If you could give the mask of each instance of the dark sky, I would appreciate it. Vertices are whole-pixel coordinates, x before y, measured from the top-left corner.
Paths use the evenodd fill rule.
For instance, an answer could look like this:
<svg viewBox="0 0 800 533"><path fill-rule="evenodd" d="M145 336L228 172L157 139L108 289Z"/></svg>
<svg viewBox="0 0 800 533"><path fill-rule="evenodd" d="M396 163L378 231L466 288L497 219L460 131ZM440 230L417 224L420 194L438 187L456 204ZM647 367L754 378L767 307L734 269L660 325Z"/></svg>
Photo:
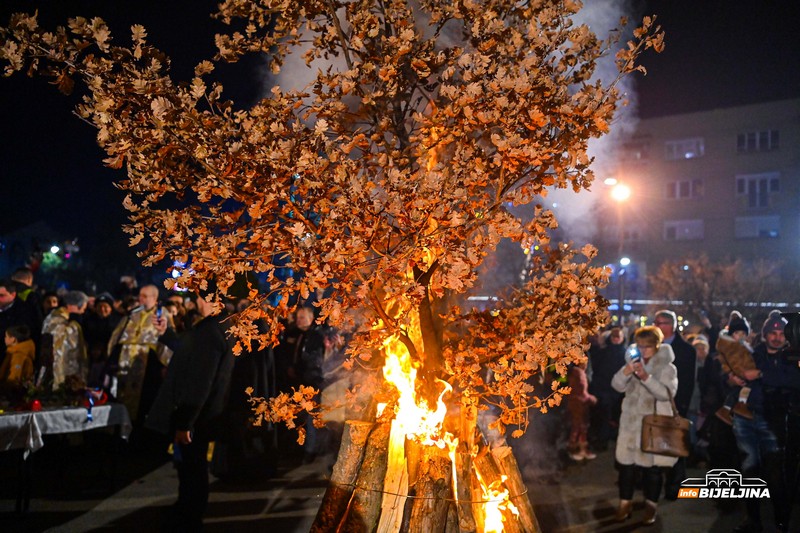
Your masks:
<svg viewBox="0 0 800 533"><path fill-rule="evenodd" d="M800 32L795 27L797 16L796 0L633 0L635 11L657 14L667 33L667 49L662 55L650 54L645 63L650 74L637 82L640 116L648 117L800 96ZM4 190L0 195L0 234L42 219L67 236L78 236L86 247L101 239L124 238L119 228L126 216L120 204L122 196L111 184L119 174L101 166L103 155L94 143L94 130L70 114L77 97L66 98L42 80L17 75L10 79L0 79L0 106L3 126L0 132L0 174ZM130 25L138 22L148 29L150 41L173 57L176 77L186 80L196 62L213 54L212 34L220 25L206 17L216 3L212 0L128 1L94 0L1 0L0 23L5 24L11 12L39 8L41 23L50 27L73 15L103 16L119 40L127 39ZM227 94L246 103L255 99L259 86L255 63L233 67L223 74Z"/></svg>

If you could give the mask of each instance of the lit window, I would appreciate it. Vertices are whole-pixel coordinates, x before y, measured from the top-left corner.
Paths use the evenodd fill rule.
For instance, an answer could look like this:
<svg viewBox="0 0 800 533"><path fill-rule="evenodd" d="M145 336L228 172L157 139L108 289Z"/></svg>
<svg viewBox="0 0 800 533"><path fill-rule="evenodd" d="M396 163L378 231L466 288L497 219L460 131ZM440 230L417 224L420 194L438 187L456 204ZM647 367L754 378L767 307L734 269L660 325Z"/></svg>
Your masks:
<svg viewBox="0 0 800 533"><path fill-rule="evenodd" d="M693 219L691 220L669 220L664 222L663 236L665 240L669 241L688 240L700 240L704 238L704 221L701 219Z"/></svg>
<svg viewBox="0 0 800 533"><path fill-rule="evenodd" d="M735 237L743 239L748 238L778 238L780 235L780 216L759 216L757 217L736 217L735 222Z"/></svg>
<svg viewBox="0 0 800 533"><path fill-rule="evenodd" d="M692 159L704 156L704 138L690 138L685 139L666 141L665 146L665 158L668 160Z"/></svg>

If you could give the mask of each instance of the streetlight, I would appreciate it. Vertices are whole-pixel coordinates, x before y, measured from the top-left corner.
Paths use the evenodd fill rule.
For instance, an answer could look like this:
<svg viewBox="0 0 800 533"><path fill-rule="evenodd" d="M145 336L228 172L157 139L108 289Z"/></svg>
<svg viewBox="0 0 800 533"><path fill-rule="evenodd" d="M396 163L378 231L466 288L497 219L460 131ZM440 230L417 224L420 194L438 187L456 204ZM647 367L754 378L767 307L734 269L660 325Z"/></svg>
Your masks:
<svg viewBox="0 0 800 533"><path fill-rule="evenodd" d="M624 285L626 270L631 261L628 257L623 256L624 247L623 205L631 196L632 192L629 186L613 178L605 181L611 188L610 195L617 205L618 239L618 249L619 267L617 276L619 287L619 312L620 324L622 326L624 310Z"/></svg>
<svg viewBox="0 0 800 533"><path fill-rule="evenodd" d="M630 187L626 185L621 183L616 183L613 187L611 191L611 195L614 200L618 202L623 202L627 200L631 195L631 191Z"/></svg>
<svg viewBox="0 0 800 533"><path fill-rule="evenodd" d="M619 264L620 268L618 269L619 299L620 325L622 325L624 309L624 285L625 279L624 277L631 262L630 258L626 257L620 257Z"/></svg>

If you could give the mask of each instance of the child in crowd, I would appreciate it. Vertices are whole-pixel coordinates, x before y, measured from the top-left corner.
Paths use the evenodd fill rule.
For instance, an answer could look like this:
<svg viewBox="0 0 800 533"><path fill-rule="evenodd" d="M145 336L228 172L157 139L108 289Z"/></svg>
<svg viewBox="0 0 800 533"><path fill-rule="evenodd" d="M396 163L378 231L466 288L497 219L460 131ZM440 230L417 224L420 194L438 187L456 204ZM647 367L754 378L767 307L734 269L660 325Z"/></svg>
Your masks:
<svg viewBox="0 0 800 533"><path fill-rule="evenodd" d="M722 368L725 374L732 373L741 378L747 370L757 369L752 356L753 349L746 340L750 332L749 322L737 311L732 311L726 330L720 333L716 346ZM747 407L747 400L751 389L746 386L734 391L726 398L723 406L717 412L717 416L728 423L732 423L732 413L748 419L753 419L752 413Z"/></svg>
<svg viewBox="0 0 800 533"><path fill-rule="evenodd" d="M586 374L587 362L577 365L572 365L568 372L568 383L572 390L567 399L567 405L571 421L571 428L568 446L569 455L572 460L577 461L596 458L596 455L588 448L589 407L597 403L597 398L588 392L588 380Z"/></svg>
<svg viewBox="0 0 800 533"><path fill-rule="evenodd" d="M34 370L35 344L30 338L30 330L25 324L7 327L5 334L6 356L0 368L0 385L4 389L9 391L21 388L23 383L33 378Z"/></svg>

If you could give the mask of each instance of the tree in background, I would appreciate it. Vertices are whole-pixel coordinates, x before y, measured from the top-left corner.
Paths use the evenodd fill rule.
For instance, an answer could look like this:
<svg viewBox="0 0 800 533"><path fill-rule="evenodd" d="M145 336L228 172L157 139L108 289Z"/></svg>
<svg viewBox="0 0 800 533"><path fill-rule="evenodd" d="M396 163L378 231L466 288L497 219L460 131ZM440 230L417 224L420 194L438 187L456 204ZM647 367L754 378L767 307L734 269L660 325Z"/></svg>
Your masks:
<svg viewBox="0 0 800 533"><path fill-rule="evenodd" d="M116 185L125 191L132 246L143 242L142 261L151 266L166 258L188 265L174 282L188 288L203 287L213 277L223 295L241 273L254 271L269 280L266 288L250 287L251 306L241 312L229 330L240 339L237 350L259 335L253 321L263 319L270 327L262 342L274 342L298 295L318 294L319 319L355 331L349 361L375 369L370 397L395 405L398 393L373 362L400 356L407 372L419 372L413 387L432 407L447 382L449 407L462 409L461 443L474 443L474 410L489 401L498 407L497 427L525 423L527 410L557 404L565 390L557 381L537 389L530 378L550 368L563 375L569 362L583 360L586 336L605 321L605 303L596 290L606 281L606 271L590 265L595 250L586 246L578 259L568 245L549 245L549 233L558 225L553 215L536 203L554 188L587 189L593 180L586 142L607 132L621 99L616 82L637 70L636 58L647 48L661 49L663 36L650 17L616 56L620 77L606 84L594 75L598 59L612 52L621 32L605 40L571 19L582 6L576 1L509 2L502 0L276 1L226 0L215 16L231 26L229 33L216 36L217 56L198 64L191 80L177 82L170 77L168 57L147 42L146 28L133 25L128 43L112 44L110 30L101 19L72 18L67 28L40 29L34 15L15 15L0 33L0 55L7 75L20 71L42 75L66 93L80 80L87 91L76 113L97 129L97 141L107 154L105 165L127 171ZM469 291L484 257L506 237L526 248L541 246L526 287L495 310L474 314L444 303L449 294ZM259 53L277 74L293 54L301 54L313 81L302 87L273 86L271 94L249 109L237 109L211 77L217 61L236 61L248 53ZM315 409L312 390L305 389L263 402L258 413L267 418L292 422L299 409ZM390 420L397 408L386 409L381 417L371 403L365 417ZM510 211L510 206L529 205L525 223ZM282 267L295 273L286 279L276 275ZM268 297L278 304L261 306Z"/></svg>
<svg viewBox="0 0 800 533"><path fill-rule="evenodd" d="M742 260L711 262L706 253L696 256L664 262L656 273L648 277L651 299L673 302L669 306L684 317L702 317L705 313L716 326L721 319L727 318L731 310L738 309L754 324L760 324L778 304L783 303L795 306L800 299L797 283L784 284L780 273L782 266L779 262L764 259L753 262L746 262Z"/></svg>

